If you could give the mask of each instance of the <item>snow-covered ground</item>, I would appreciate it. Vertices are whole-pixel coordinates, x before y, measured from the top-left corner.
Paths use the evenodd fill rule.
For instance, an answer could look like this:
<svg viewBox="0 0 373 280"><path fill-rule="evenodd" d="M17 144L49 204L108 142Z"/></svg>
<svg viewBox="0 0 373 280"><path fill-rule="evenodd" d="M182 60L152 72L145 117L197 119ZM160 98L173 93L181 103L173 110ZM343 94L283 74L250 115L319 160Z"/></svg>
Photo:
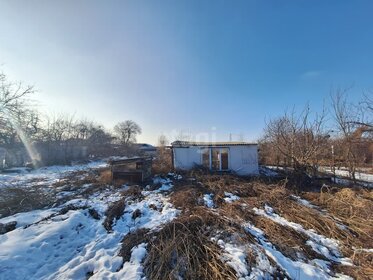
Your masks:
<svg viewBox="0 0 373 280"><path fill-rule="evenodd" d="M314 251L322 255L329 260L346 265L353 265L350 259L342 258L339 249L339 244L337 240L328 238L317 233L313 230L308 230L304 229L301 225L293 222L288 221L284 218L275 213L271 207L267 205L265 205L264 209L260 209L254 208L254 212L258 215L261 215L281 225L292 228L296 231L301 233L310 238L309 239L306 244L310 246Z"/></svg>
<svg viewBox="0 0 373 280"><path fill-rule="evenodd" d="M356 179L361 181L373 183L373 174L364 173L360 172L356 172L355 175ZM350 175L348 171L346 170L342 170L336 169L334 173L338 176L350 178ZM330 174L333 174L333 171L329 168L323 168L323 172L324 171Z"/></svg>
<svg viewBox="0 0 373 280"><path fill-rule="evenodd" d="M256 227L250 223L244 225L247 232L255 236L257 240L261 246L264 250L267 257L271 259L293 279L311 280L314 279L352 279L351 277L341 274L336 274L334 277L330 275L330 270L326 261L318 260L305 261L303 260L293 260L287 257L282 253L271 243L266 239L262 230Z"/></svg>
<svg viewBox="0 0 373 280"><path fill-rule="evenodd" d="M0 223L6 223L10 221L18 221L16 229L0 236L0 279L86 279L87 275L91 275L90 279L141 279L143 275L142 261L145 257L147 244L143 243L132 248L130 261L123 263L122 257L118 256L122 238L129 233L141 228L155 230L176 217L180 211L176 209L168 202L168 198L159 190L142 192L144 198L140 201L128 201L121 217L114 221L113 230L109 234L103 225L104 216L109 204L121 199L120 190L109 190L96 193L87 198L73 199L58 207L46 210L37 210L18 214L0 219ZM172 188L171 181L162 181L162 190ZM93 208L100 216L98 220L92 217L88 211ZM59 211L69 205L71 210L63 214ZM142 213L138 217L132 218L135 211Z"/></svg>
<svg viewBox="0 0 373 280"><path fill-rule="evenodd" d="M127 262L119 255L123 237L140 229L147 229L155 233L163 226L183 213L169 202L169 196L175 188L176 181L183 178L179 175L171 173L166 177L153 177L153 184L158 189L146 188L141 192L140 198L122 196L121 192L127 190L127 185L120 188L108 187L92 193L88 196L81 196L78 191L67 194L63 190L59 195L67 198L63 204L49 208L20 213L0 219L1 224L17 221L16 228L0 236L0 279L88 279L144 279L144 262L150 245L145 242L134 245L130 248L131 256ZM221 260L233 269L238 279L271 279L279 270L292 279L350 279L347 275L332 273L331 264L353 265L351 260L343 257L340 251L338 241L324 236L299 224L287 220L278 214L267 204L259 208L250 207L234 192L224 192L224 202L243 206L248 211L296 231L307 237L306 245L325 259L309 259L300 252L298 259L291 259L272 244L262 230L247 220L240 221L238 226L255 240L247 243L238 242L239 238L231 237L240 233L232 232L230 240L225 234L210 238L221 250ZM23 173L1 175L0 179L4 184L9 183L30 187L37 181L41 180L47 185L63 178L76 171L83 171L105 166L105 162L96 162L87 165L45 168ZM121 215L113 221L112 230L108 231L103 225L108 207L121 199L125 199L125 206ZM219 215L219 202L214 203L214 193L204 193L201 198L206 210ZM321 209L300 197L294 195L290 197L298 203L321 213ZM255 261L251 264L247 253L250 252ZM81 184L80 189L90 188L89 184ZM92 211L98 215L92 215Z"/></svg>
<svg viewBox="0 0 373 280"><path fill-rule="evenodd" d="M278 176L278 173L274 170L276 170L276 168L272 166L260 166L259 169L260 174L261 174L268 177L273 177Z"/></svg>
<svg viewBox="0 0 373 280"><path fill-rule="evenodd" d="M74 172L105 167L107 166L107 162L102 160L94 161L87 164L74 165L68 166L54 166L44 167L29 171L25 168L18 168L17 172L5 173L0 173L0 187L15 186L20 186L27 187L32 185L31 182L36 182L39 184L50 184L57 181L62 178L65 177Z"/></svg>
<svg viewBox="0 0 373 280"><path fill-rule="evenodd" d="M232 202L240 199L240 197L231 193L227 192L224 192L225 198L224 197L225 202L230 203Z"/></svg>
<svg viewBox="0 0 373 280"><path fill-rule="evenodd" d="M205 206L209 208L213 208L214 206L213 198L213 194L205 194L203 197L204 202Z"/></svg>
<svg viewBox="0 0 373 280"><path fill-rule="evenodd" d="M305 244L317 253L323 256L325 260L317 259L308 259L300 250L298 253L298 258L295 260L288 257L277 248L271 242L267 240L265 233L259 228L250 222L242 222L242 228L248 233L255 237L257 243L237 243L233 241L223 240L217 237L211 238L223 251L222 259L233 268L238 279L273 279L272 276L280 269L285 274L280 278L309 280L314 279L352 279L351 277L340 273L334 273L331 269L332 263L353 266L352 261L342 256L340 252L338 241L324 236L311 229L306 229L301 225L287 220L274 212L274 211L269 205L265 205L264 209L252 208L253 212L257 215L262 216L275 222L283 226L288 227L310 238ZM304 206L312 208L316 207L306 200L299 197L294 196L294 199ZM247 255L248 250L252 253L255 258L255 265L248 262ZM235 240L235 238L230 239Z"/></svg>
<svg viewBox="0 0 373 280"><path fill-rule="evenodd" d="M348 185L351 183L349 171L345 169L335 169L335 175L338 177L334 178L331 179L335 181L335 183L343 185ZM367 187L373 187L373 174L366 173L362 172L356 172L355 174L356 180L359 180L358 184ZM275 171L281 170L285 170L285 168L280 166L272 166L266 165L268 166L261 166L260 169L260 173L265 176L270 177L276 176L279 174ZM331 167L320 166L318 171L324 172L328 174L333 175L333 171L329 168Z"/></svg>

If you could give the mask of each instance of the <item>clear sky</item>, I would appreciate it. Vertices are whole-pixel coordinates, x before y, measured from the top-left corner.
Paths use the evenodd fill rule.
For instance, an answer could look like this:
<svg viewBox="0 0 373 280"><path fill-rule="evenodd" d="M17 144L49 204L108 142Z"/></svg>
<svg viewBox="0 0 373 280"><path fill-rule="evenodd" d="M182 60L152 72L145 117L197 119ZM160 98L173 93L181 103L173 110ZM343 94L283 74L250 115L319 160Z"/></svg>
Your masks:
<svg viewBox="0 0 373 280"><path fill-rule="evenodd" d="M257 0L231 1L184 0L154 1L30 1L0 0L0 68L12 79L21 80L28 84L34 84L39 91L33 98L40 101L39 110L55 113L65 112L92 119L109 127L122 120L131 119L139 123L144 130L138 141L156 143L159 134L174 135L181 132L193 134L212 133L219 140L229 140L229 133L244 135L244 140L255 140L261 135L265 120L279 115L293 106L300 109L308 102L314 110L320 109L324 100L328 100L331 87L353 87L349 93L352 100L360 97L363 90L373 89L373 1L314 0L274 1Z"/></svg>

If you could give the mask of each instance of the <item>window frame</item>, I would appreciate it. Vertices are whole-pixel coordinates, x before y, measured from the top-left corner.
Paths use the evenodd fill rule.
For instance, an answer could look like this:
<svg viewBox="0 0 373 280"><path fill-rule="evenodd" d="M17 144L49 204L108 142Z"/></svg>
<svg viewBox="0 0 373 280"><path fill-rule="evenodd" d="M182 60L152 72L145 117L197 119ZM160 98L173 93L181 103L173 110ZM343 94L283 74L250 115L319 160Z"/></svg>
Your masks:
<svg viewBox="0 0 373 280"><path fill-rule="evenodd" d="M219 171L219 172L223 171L227 171L231 170L230 165L230 148L228 147L200 147L201 161L201 165L205 167L203 159L203 157L205 150L208 150L209 158L209 167L208 167L210 171ZM217 149L219 152L219 169L212 169L212 151L213 149ZM227 152L227 161L228 159L227 169L222 169L222 162L221 158L222 150L226 150Z"/></svg>

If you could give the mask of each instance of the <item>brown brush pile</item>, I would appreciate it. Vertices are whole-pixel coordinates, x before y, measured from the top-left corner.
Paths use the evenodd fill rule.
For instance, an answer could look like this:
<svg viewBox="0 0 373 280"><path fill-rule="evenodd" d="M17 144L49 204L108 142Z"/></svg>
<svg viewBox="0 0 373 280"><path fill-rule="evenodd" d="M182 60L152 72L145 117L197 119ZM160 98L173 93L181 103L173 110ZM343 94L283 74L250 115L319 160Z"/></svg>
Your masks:
<svg viewBox="0 0 373 280"><path fill-rule="evenodd" d="M281 225L265 217L256 215L253 210L254 206L261 209L268 204L278 214L289 221L302 225L304 229L312 229L317 233L339 241L342 254L353 261L354 266L344 266L334 263L331 269L335 272L340 272L358 279L373 279L373 254L364 249L373 247L373 218L373 192L365 189L336 188L324 187L319 191L311 191L300 193L301 197L311 202L316 207L310 207L299 202L294 196L294 189L290 188L287 180L274 183L260 179L247 179L228 174L220 175L209 174L200 170L184 174L182 180L176 180L169 196L171 204L182 210L180 216L157 231L139 230L126 236L123 240L120 254L125 260L129 260L132 248L144 242L148 244L147 248L148 252L144 262L145 273L148 279L176 279L180 276L184 279L237 279L236 272L222 259L223 249L210 239L214 236L226 241L234 239L239 244L256 244L257 240L242 228L243 222L250 222L264 232L265 238L287 257L297 261L300 255L307 259L325 259L325 257L317 253L306 243L309 237L287 226ZM123 194L123 198L108 209L105 226L109 231L114 220L122 215L127 198L142 200L141 188L133 187ZM210 209L204 206L204 194L213 194L214 209ZM255 267L256 260L255 253L247 249L247 263ZM239 196L239 200L229 203L225 202L226 192ZM281 278L285 275L275 263L271 264L277 268L277 276Z"/></svg>
<svg viewBox="0 0 373 280"><path fill-rule="evenodd" d="M234 270L222 261L221 257L222 253L220 248L210 240L210 228L216 224L217 217L206 211L197 211L195 215L185 216L180 217L168 224L157 233L155 238L149 243L149 252L145 262L145 270L146 276L150 279L177 279L180 277L183 279L237 279Z"/></svg>
<svg viewBox="0 0 373 280"><path fill-rule="evenodd" d="M212 193L216 210L221 216L234 221L242 220L251 221L254 225L263 230L268 240L273 244L285 255L293 259L297 259L297 252L302 252L308 259L324 259L324 257L313 251L306 243L308 238L288 227L277 224L267 218L255 216L251 211L252 207L263 208L266 204L271 206L277 213L289 221L300 224L306 229L312 229L325 236L339 241L342 254L352 260L355 266L345 266L334 264L335 272L342 272L357 279L371 279L373 275L373 254L361 248L373 248L373 196L373 192L359 188L355 189L345 188L322 188L320 192L305 192L301 195L318 207L311 208L299 203L292 195L294 190L289 188L287 180L277 183L270 184L258 179L250 180L229 175L213 175L194 170L189 176L197 178L195 183L176 187L171 195L174 205L193 215L194 211L203 205L203 194ZM239 200L232 203L224 203L224 192L229 192L239 196Z"/></svg>
<svg viewBox="0 0 373 280"><path fill-rule="evenodd" d="M363 188L353 189L345 188L341 190L330 189L325 187L321 191L318 203L338 220L348 227L353 236L344 243L350 245L344 247L342 251L347 256L351 258L358 267L355 270L347 267L339 268L343 271L348 271L357 278L366 279L373 279L373 252L368 252L363 249L366 248L373 248L373 191L362 189ZM352 249L353 246L355 250Z"/></svg>

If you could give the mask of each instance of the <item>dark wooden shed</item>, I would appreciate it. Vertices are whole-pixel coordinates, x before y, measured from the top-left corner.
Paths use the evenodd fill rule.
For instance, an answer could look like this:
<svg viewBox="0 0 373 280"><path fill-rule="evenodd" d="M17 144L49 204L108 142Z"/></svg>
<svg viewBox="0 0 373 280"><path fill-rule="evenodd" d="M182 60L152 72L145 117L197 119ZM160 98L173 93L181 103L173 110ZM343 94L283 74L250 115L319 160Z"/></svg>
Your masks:
<svg viewBox="0 0 373 280"><path fill-rule="evenodd" d="M111 170L112 181L118 180L122 180L126 182L135 183L139 183L145 181L151 177L152 157L135 157L137 158L119 159L118 160L114 159L109 161L110 166Z"/></svg>

